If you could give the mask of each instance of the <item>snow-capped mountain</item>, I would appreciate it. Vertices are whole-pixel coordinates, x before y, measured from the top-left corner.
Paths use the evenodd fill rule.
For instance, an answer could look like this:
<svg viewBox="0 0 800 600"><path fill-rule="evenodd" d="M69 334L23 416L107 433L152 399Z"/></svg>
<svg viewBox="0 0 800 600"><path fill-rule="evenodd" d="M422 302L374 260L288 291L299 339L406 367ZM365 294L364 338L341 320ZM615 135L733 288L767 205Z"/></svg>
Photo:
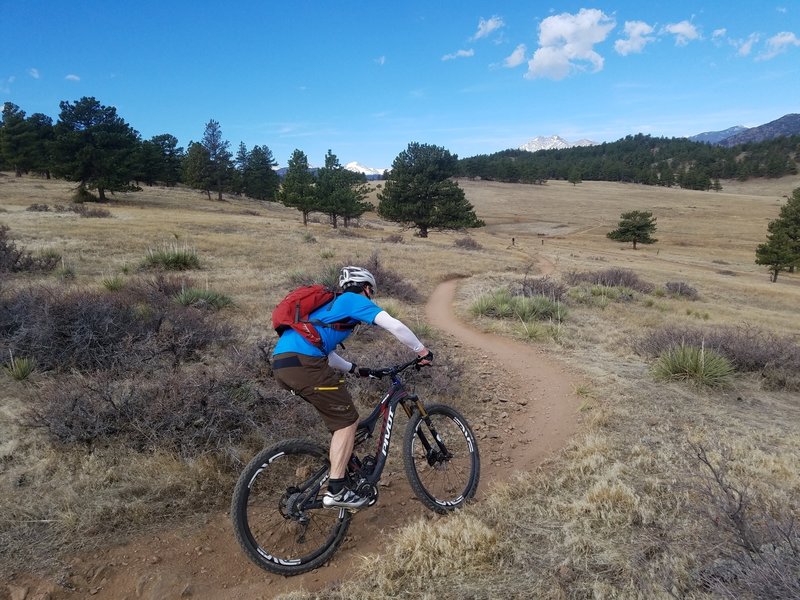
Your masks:
<svg viewBox="0 0 800 600"><path fill-rule="evenodd" d="M355 161L345 164L344 167L346 169L357 173L361 173L368 176L380 176L384 173L385 169L379 169L367 167L364 166Z"/></svg>
<svg viewBox="0 0 800 600"><path fill-rule="evenodd" d="M585 138L573 143L567 141L557 135L548 137L540 136L535 137L519 147L520 150L535 152L541 150L563 149L581 146L590 146L596 143Z"/></svg>

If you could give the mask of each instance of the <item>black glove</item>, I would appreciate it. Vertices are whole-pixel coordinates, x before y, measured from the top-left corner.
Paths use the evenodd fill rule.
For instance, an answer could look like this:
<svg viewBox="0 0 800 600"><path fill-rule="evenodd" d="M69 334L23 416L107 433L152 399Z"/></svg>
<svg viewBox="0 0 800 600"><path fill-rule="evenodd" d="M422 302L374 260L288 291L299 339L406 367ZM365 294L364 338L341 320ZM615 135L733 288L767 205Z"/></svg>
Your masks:
<svg viewBox="0 0 800 600"><path fill-rule="evenodd" d="M417 363L416 368L418 369L422 367L423 366L430 366L428 365L422 365L421 366L420 361L424 360L429 362L427 363L432 363L434 356L433 352L429 350L428 349L428 353L426 355L417 357Z"/></svg>
<svg viewBox="0 0 800 600"><path fill-rule="evenodd" d="M383 373L379 372L369 368L361 367L357 369L358 377L369 377L379 379L383 377Z"/></svg>

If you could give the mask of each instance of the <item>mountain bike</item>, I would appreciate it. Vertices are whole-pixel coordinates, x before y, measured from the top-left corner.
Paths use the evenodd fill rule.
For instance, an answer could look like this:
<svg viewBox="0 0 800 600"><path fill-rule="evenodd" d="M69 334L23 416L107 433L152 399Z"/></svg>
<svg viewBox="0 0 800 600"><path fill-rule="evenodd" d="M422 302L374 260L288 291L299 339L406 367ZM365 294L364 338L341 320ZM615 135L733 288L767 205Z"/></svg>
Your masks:
<svg viewBox="0 0 800 600"><path fill-rule="evenodd" d="M235 534L243 550L254 563L265 570L284 575L295 575L315 569L329 560L344 539L353 513L345 508L324 508L322 502L329 476L328 449L310 440L288 439L263 450L253 458L241 473L233 494L231 513ZM444 514L459 508L475 495L479 481L480 461L475 437L465 418L453 408L444 404L425 405L416 394L407 390L399 374L413 366L419 367L419 358L404 364L371 370L370 378L391 377L391 385L382 399L357 427L354 452L347 467L347 485L370 498L370 507L378 500L378 484L389 454L391 435L395 431L397 406L401 406L408 417L403 447L405 473L415 494L428 509ZM373 435L378 424L381 428L377 437Z"/></svg>

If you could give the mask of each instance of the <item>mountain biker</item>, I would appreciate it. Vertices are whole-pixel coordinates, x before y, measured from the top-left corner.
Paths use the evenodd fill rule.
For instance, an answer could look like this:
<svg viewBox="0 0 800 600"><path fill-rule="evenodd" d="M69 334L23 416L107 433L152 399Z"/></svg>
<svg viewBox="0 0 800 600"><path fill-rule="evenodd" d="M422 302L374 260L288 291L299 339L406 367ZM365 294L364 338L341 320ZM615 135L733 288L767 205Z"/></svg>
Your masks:
<svg viewBox="0 0 800 600"><path fill-rule="evenodd" d="M321 348L314 345L294 330L289 329L282 334L273 352L273 373L280 385L313 405L332 434L329 453L330 463L330 477L323 504L327 508L342 507L353 510L370 503L371 497L361 495L345 486L345 470L353 450L359 416L345 383L343 373L349 373L358 376L368 376L370 371L342 358L333 350L352 333L353 329L337 329L322 326L318 328L322 339ZM327 304L313 311L308 318L316 323L333 323L347 320L351 323L363 322L376 325L388 331L418 355L422 365L430 364L434 356L407 326L391 316L372 301L377 288L376 280L368 270L357 266L347 266L341 269L338 283L343 292Z"/></svg>

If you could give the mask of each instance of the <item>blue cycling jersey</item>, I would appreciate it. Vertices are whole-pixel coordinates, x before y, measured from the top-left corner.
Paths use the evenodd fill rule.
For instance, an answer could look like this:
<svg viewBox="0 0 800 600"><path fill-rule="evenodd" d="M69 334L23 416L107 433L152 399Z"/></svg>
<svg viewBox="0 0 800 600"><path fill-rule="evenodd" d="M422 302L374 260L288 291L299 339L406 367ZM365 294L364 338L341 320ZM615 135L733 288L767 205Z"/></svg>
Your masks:
<svg viewBox="0 0 800 600"><path fill-rule="evenodd" d="M333 323L339 321L348 321L354 324L359 322L372 323L377 315L383 310L363 295L350 292L346 292L337 296L334 300L312 312L309 317L309 321L320 321L324 323ZM292 352L310 356L324 357L330 353L352 333L352 329L340 330L318 325L316 327L322 339L322 348L315 346L294 330L290 329L283 333L275 347L273 354Z"/></svg>

